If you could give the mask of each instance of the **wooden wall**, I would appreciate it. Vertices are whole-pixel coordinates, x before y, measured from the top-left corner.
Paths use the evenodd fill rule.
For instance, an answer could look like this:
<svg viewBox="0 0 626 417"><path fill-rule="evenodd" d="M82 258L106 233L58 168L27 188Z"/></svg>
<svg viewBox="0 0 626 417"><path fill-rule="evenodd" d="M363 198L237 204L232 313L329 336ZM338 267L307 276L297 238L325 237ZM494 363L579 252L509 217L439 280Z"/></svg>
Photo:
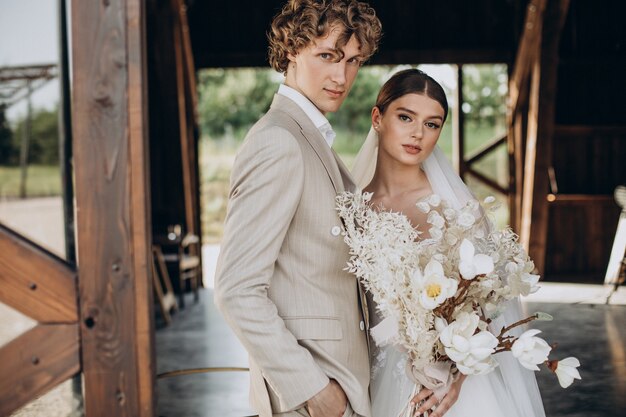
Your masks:
<svg viewBox="0 0 626 417"><path fill-rule="evenodd" d="M561 40L555 118L556 125L553 146L553 165L557 189L554 202L549 205L549 223L545 275L548 280L561 281L578 281L602 283L616 230L620 210L612 198L616 185L626 184L626 83L626 26L623 22L626 11L626 3L616 0L606 0L595 3L582 0L572 0Z"/></svg>

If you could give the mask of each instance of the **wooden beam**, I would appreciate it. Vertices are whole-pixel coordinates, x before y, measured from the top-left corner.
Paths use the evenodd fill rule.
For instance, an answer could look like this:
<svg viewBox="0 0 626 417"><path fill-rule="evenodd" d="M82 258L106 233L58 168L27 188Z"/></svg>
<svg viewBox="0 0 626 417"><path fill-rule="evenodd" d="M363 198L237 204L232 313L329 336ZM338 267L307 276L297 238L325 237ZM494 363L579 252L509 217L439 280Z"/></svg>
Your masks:
<svg viewBox="0 0 626 417"><path fill-rule="evenodd" d="M504 195L508 195L508 190L503 187L498 183L490 178L475 170L469 167L466 171L467 174L469 174L481 182Z"/></svg>
<svg viewBox="0 0 626 417"><path fill-rule="evenodd" d="M43 394L74 375L80 371L78 324L56 324L52 325L39 325L13 340L0 349L0 408L0 415L7 416L33 399Z"/></svg>
<svg viewBox="0 0 626 417"><path fill-rule="evenodd" d="M523 167L525 156L525 141L523 137L525 121L520 111L524 109L528 94L527 81L533 64L539 57L543 13L545 8L546 0L531 0L526 8L526 15L524 23L524 29L521 36L513 67L509 79L509 94L507 108L507 139L509 158L509 206L511 227L519 234L521 227L521 215L523 180Z"/></svg>
<svg viewBox="0 0 626 417"><path fill-rule="evenodd" d="M498 147L507 141L507 136L501 136L503 137L498 137L485 144L479 149L472 154L472 155L467 158L466 164L470 165L478 161L489 154L493 151Z"/></svg>
<svg viewBox="0 0 626 417"><path fill-rule="evenodd" d="M514 64L513 71L509 80L509 114L514 115L517 109L520 92L525 84L531 71L533 61L538 59L538 47L541 40L543 14L546 6L546 0L531 0L528 5L524 26L524 30L521 37Z"/></svg>
<svg viewBox="0 0 626 417"><path fill-rule="evenodd" d="M59 258L33 243L28 241L0 224L0 301L6 304L41 323L72 323L78 320L76 281L76 274L72 267Z"/></svg>
<svg viewBox="0 0 626 417"><path fill-rule="evenodd" d="M529 118L529 133L526 154L522 211L522 224L520 237L540 274L544 273L548 225L548 203L546 198L549 188L548 170L552 162L552 149L554 134L555 105L559 57L559 47L562 30L569 6L569 0L554 0L547 3L542 30L540 60L534 65L531 93L532 114Z"/></svg>
<svg viewBox="0 0 626 417"><path fill-rule="evenodd" d="M134 350L137 369L138 416L153 416L156 411L155 379L156 375L156 361L154 327L154 310L152 280L150 276L152 272L152 231L149 156L148 87L146 33L146 18L145 1L127 1L127 11L128 31L127 35L129 88L128 93L129 121L129 141L130 155L129 170L131 199L130 214L132 225L133 265L134 269L135 333L136 343Z"/></svg>
<svg viewBox="0 0 626 417"><path fill-rule="evenodd" d="M187 91L185 79L186 73L186 63L184 55L183 37L180 14L181 6L180 0L171 0L173 15L174 48L175 52L177 96L180 135L179 139L181 144L182 167L185 208L186 232L195 234L194 215L193 180L192 164L190 144L189 136L193 134L193 126L189 125L187 98Z"/></svg>
<svg viewBox="0 0 626 417"><path fill-rule="evenodd" d="M462 107L464 101L463 90L463 64L457 64L457 78L456 101L457 105L453 115L453 148L452 155L453 165L456 171L463 180L466 172L465 149L465 119Z"/></svg>
<svg viewBox="0 0 626 417"><path fill-rule="evenodd" d="M154 362L152 300L150 265L149 191L147 172L147 148L144 2L137 0L112 0L105 2L72 2L73 88L73 125L76 196L82 353L85 410L86 416L149 417L154 416Z"/></svg>

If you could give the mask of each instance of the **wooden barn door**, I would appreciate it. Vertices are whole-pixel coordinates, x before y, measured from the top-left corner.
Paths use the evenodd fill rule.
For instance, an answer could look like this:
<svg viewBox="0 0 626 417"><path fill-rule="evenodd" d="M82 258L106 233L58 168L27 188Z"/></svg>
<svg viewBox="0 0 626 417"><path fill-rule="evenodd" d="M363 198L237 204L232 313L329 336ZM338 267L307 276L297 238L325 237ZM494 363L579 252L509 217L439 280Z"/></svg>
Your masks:
<svg viewBox="0 0 626 417"><path fill-rule="evenodd" d="M69 378L82 373L85 416L148 417L155 414L155 372L153 319L152 308L150 203L148 169L147 113L144 2L140 0L71 1L72 93L72 123L76 226L76 266L66 262L0 224L0 301L35 320L38 325L0 348L0 415L5 416Z"/></svg>

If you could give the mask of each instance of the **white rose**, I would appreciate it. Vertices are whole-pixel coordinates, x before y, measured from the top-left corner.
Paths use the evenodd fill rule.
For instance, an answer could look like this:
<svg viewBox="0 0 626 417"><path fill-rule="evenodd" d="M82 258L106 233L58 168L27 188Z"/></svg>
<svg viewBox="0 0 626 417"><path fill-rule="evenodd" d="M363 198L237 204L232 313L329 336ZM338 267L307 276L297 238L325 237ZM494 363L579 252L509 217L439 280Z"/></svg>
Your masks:
<svg viewBox="0 0 626 417"><path fill-rule="evenodd" d="M511 350L513 356L517 358L521 364L521 365L530 370L539 370L537 365L547 361L551 348L544 339L534 336L542 331L536 329L532 329L523 333L513 344Z"/></svg>

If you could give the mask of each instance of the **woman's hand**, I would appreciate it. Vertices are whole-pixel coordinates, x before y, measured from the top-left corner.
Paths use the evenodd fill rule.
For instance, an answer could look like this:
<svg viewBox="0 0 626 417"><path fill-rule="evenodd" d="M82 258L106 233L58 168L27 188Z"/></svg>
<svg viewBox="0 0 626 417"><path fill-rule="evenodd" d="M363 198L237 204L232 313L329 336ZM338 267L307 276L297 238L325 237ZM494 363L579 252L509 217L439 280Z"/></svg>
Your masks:
<svg viewBox="0 0 626 417"><path fill-rule="evenodd" d="M432 390L427 389L423 389L410 401L414 406L419 405L415 412L414 416L417 417L424 415L425 412L430 410L435 407L434 411L428 413L428 417L443 417L446 413L458 399L462 385L466 377L465 375L461 374L458 379L458 380L452 383L448 392L440 402L434 394Z"/></svg>

